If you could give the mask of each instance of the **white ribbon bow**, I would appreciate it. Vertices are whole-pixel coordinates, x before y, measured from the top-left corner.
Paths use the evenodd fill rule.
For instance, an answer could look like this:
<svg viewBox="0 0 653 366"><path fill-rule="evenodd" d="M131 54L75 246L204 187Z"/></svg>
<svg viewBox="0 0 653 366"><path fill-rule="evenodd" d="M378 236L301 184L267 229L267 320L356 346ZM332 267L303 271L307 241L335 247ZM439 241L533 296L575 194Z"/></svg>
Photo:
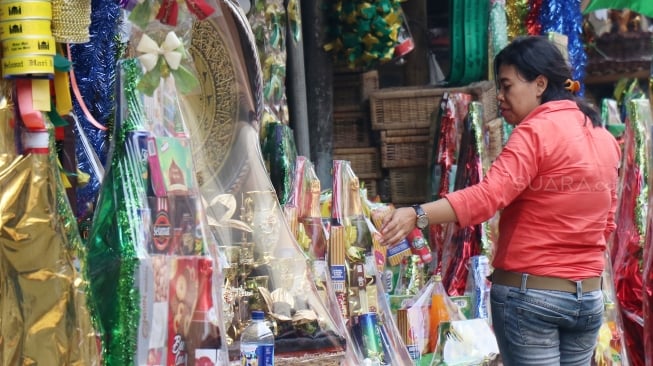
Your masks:
<svg viewBox="0 0 653 366"><path fill-rule="evenodd" d="M144 54L138 57L138 58L148 72L152 70L156 65L160 56L163 56L171 70L178 70L183 54L175 50L183 44L172 30L167 35L164 41L160 46L151 38L146 34L143 35L137 47L137 51Z"/></svg>

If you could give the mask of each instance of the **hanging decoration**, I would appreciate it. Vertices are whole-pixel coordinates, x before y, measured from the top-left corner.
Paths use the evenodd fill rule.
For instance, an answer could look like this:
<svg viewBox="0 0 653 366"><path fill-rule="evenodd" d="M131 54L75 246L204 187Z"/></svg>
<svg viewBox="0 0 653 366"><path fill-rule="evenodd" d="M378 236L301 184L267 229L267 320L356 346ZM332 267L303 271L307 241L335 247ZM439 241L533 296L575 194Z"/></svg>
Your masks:
<svg viewBox="0 0 653 366"><path fill-rule="evenodd" d="M540 35L542 26L539 21L539 18L542 6L542 0L530 0L530 8L526 20L526 30L529 35Z"/></svg>
<svg viewBox="0 0 653 366"><path fill-rule="evenodd" d="M254 0L248 17L255 39L263 75L263 97L264 107L260 131L262 141L268 131L266 125L272 123L280 123L285 125L289 124L289 117L286 90L286 63L287 59L286 46L286 25L291 16L296 18L298 14L287 13L283 0Z"/></svg>
<svg viewBox="0 0 653 366"><path fill-rule="evenodd" d="M508 38L511 40L518 36L526 34L525 24L525 20L529 11L529 0L505 0L506 17L508 21Z"/></svg>
<svg viewBox="0 0 653 366"><path fill-rule="evenodd" d="M442 281L444 287L450 296L460 296L464 294L467 286L468 274L470 269L469 262L472 257L481 254L483 247L482 238L484 230L482 224L458 228L453 224L448 227L453 233L450 240L445 243L443 248ZM482 177L481 157L483 153L480 138L481 131L479 127L482 123L482 105L478 102L470 102L467 115L463 121L462 132L459 144L459 154L456 162L457 166L454 184L454 191L479 183Z"/></svg>
<svg viewBox="0 0 653 366"><path fill-rule="evenodd" d="M295 162L297 157L296 147L292 130L288 126L278 123L270 123L266 125L265 138L263 142L262 151L263 156L267 163L267 167L270 174L270 178L277 194L280 204L285 204L290 198L292 183L292 179L294 175Z"/></svg>
<svg viewBox="0 0 653 366"><path fill-rule="evenodd" d="M362 1L358 2L338 0L330 3L327 14L328 34L329 41L323 48L328 52L332 52L337 60L351 68L370 68L394 59L397 45L402 44L404 40L411 38L406 27L402 25L404 17L401 7L401 0L388 0Z"/></svg>
<svg viewBox="0 0 653 366"><path fill-rule="evenodd" d="M568 58L571 65L572 77L575 80L584 80L587 57L581 37L582 31L583 18L580 10L581 0L551 0L546 2L542 9L540 14L541 34L546 35L553 32L562 34L567 37L567 42ZM584 85L581 85L581 90L576 94L582 96L584 92Z"/></svg>
<svg viewBox="0 0 653 366"><path fill-rule="evenodd" d="M93 0L91 4L91 21L89 42L70 45L69 56L74 65L71 76L71 85L75 95L73 99L73 111L79 126L74 129L76 136L75 146L78 170L89 175L88 183L78 185L76 190L77 204L76 215L80 221L80 228L83 234L87 232L94 209L103 174L102 166L106 163L109 147L108 131L113 127L115 99L114 95L117 59L121 49L121 41L117 36L120 13L120 6L115 1ZM94 120L99 123L93 125ZM105 125L105 129L98 128Z"/></svg>
<svg viewBox="0 0 653 366"><path fill-rule="evenodd" d="M625 342L631 364L644 365L643 344L643 329L644 319L642 311L643 301L642 264L646 230L646 208L648 193L648 154L646 145L647 135L652 123L650 108L648 100L641 98L628 101L622 165L618 190L620 194L616 215L617 225L610 247L616 295L618 300L624 326Z"/></svg>
<svg viewBox="0 0 653 366"><path fill-rule="evenodd" d="M186 0L182 1L174 0L120 0L120 5L124 8L130 10L128 20L142 29L146 28L151 19L153 14L155 19L166 25L176 27L183 11L180 7L180 4L185 4L185 10L192 14L199 20L204 20L213 14L215 10L206 0Z"/></svg>

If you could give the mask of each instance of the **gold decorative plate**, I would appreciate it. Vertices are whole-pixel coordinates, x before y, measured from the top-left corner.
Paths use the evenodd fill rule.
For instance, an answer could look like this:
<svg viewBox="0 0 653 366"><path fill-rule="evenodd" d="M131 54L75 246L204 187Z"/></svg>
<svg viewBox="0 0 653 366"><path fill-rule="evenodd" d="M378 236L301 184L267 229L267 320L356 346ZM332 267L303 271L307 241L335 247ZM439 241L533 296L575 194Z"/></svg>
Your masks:
<svg viewBox="0 0 653 366"><path fill-rule="evenodd" d="M260 107L256 90L252 86L261 85L252 78L260 77L255 70L260 69L254 45L247 44L251 38L246 36L250 26L242 24L242 20L229 5L219 1L222 6L222 16L215 16L205 20L195 22L192 31L191 44L189 49L200 81L201 90L199 94L187 98L187 103L194 116L194 123L189 123L190 134L193 140L193 152L199 184L218 184L221 191L229 193L237 190L248 170L247 157L235 143L240 132L238 126L240 122L257 124Z"/></svg>

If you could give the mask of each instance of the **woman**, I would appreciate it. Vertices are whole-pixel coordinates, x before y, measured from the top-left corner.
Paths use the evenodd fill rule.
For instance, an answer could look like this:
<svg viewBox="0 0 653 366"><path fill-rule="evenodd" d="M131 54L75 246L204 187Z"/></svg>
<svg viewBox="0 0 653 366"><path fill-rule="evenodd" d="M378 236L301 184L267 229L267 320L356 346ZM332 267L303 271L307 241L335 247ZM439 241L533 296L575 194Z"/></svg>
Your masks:
<svg viewBox="0 0 653 366"><path fill-rule="evenodd" d="M599 113L586 103L574 96L578 84L572 81L569 67L557 47L544 37L525 37L516 39L495 57L500 112L507 122L515 126L508 142L480 184L450 193L438 201L397 209L385 219L382 231L384 245L396 243L415 227L425 228L429 224L456 222L461 226L478 224L491 218L497 210L502 210L499 227L499 237L493 261L491 304L493 326L505 365L589 365L602 320L603 302L600 279L603 268L606 240L615 227L616 189L620 150L616 141L601 125Z"/></svg>

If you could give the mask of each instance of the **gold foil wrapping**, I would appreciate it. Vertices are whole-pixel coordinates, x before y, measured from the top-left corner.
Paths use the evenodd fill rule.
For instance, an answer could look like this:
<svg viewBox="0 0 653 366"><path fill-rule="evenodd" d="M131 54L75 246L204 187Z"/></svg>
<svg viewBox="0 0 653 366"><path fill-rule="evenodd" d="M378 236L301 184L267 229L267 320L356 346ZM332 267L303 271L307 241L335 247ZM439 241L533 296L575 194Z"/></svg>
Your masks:
<svg viewBox="0 0 653 366"><path fill-rule="evenodd" d="M47 155L19 156L0 167L0 183L3 187L0 202L0 212L2 216L0 235L0 357L1 365L97 365L97 352L95 340L81 287L83 282L73 266L73 259L67 250L66 239L57 219L55 175Z"/></svg>

